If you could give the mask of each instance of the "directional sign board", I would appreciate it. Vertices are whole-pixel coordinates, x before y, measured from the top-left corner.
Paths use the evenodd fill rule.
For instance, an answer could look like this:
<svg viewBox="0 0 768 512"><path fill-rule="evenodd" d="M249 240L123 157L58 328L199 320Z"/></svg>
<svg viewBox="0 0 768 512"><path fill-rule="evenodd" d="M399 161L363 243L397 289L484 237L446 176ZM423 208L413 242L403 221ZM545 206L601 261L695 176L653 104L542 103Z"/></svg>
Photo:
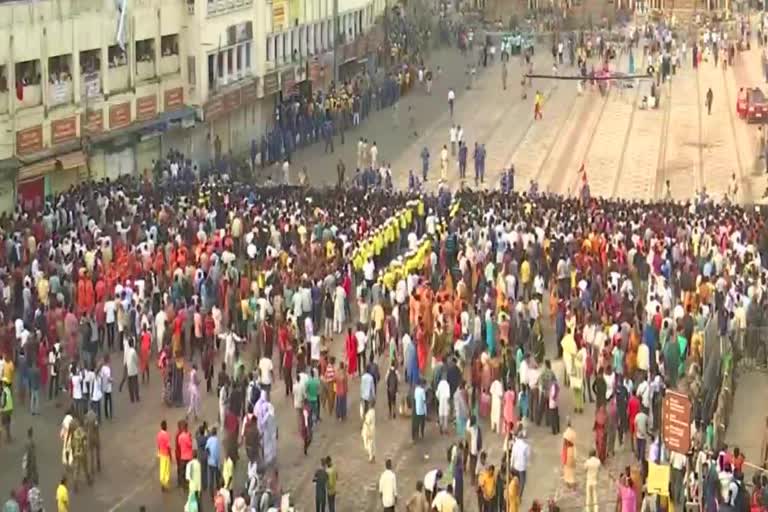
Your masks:
<svg viewBox="0 0 768 512"><path fill-rule="evenodd" d="M687 395L678 392L667 390L664 397L662 412L662 435L663 441L668 449L681 454L687 454L690 448L690 428L692 412L692 408L690 400Z"/></svg>

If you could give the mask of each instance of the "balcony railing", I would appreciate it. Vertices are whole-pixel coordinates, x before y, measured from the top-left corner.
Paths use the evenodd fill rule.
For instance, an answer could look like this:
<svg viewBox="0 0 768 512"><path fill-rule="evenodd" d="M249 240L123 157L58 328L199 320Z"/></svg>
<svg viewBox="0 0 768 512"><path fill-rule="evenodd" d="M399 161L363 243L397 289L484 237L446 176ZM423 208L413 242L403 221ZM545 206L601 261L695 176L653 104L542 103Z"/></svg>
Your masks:
<svg viewBox="0 0 768 512"><path fill-rule="evenodd" d="M160 71L161 75L165 75L178 73L180 70L180 60L178 55L169 55L161 57L160 66Z"/></svg>
<svg viewBox="0 0 768 512"><path fill-rule="evenodd" d="M126 65L110 68L108 69L109 89L111 91L120 91L128 89L129 85L129 67Z"/></svg>
<svg viewBox="0 0 768 512"><path fill-rule="evenodd" d="M208 16L213 16L227 13L228 12L252 5L253 0L208 0L207 5L207 12Z"/></svg>
<svg viewBox="0 0 768 512"><path fill-rule="evenodd" d="M42 104L42 87L38 84L36 85L29 85L23 86L23 93L22 98L20 101L17 95L17 106L21 109L35 107Z"/></svg>
<svg viewBox="0 0 768 512"><path fill-rule="evenodd" d="M64 80L53 83L50 83L48 89L48 103L50 107L71 103L73 98L73 84L71 80Z"/></svg>
<svg viewBox="0 0 768 512"><path fill-rule="evenodd" d="M153 61L138 61L136 64L136 72L138 80L146 80L155 77L155 66Z"/></svg>

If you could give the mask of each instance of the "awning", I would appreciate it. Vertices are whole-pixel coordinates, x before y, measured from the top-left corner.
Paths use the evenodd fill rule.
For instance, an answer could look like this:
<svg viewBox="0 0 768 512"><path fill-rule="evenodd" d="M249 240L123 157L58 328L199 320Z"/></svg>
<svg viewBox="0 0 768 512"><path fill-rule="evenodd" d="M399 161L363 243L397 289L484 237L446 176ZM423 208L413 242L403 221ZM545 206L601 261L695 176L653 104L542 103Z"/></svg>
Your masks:
<svg viewBox="0 0 768 512"><path fill-rule="evenodd" d="M172 123L195 117L196 111L195 107L185 106L171 111L161 113L154 118L143 122L135 122L128 126L121 129L105 132L92 137L91 141L95 144L110 142L117 138L133 135L140 135L156 131L166 131Z"/></svg>
<svg viewBox="0 0 768 512"><path fill-rule="evenodd" d="M59 169L64 170L73 169L87 165L87 158L82 149L55 157L40 161L20 168L18 176L18 181L20 182L33 179Z"/></svg>

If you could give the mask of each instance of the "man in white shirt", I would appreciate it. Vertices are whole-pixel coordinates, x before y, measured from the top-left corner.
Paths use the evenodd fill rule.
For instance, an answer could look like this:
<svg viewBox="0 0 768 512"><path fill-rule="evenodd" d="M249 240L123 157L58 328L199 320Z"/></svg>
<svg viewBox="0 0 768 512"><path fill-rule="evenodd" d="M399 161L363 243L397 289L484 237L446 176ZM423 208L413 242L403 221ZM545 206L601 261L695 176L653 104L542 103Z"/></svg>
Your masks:
<svg viewBox="0 0 768 512"><path fill-rule="evenodd" d="M369 290L373 287L375 275L375 264L370 256L363 265L363 272L365 281L367 286Z"/></svg>
<svg viewBox="0 0 768 512"><path fill-rule="evenodd" d="M449 130L449 140L451 148L451 154L453 157L456 153L457 135L457 131L456 127L452 125L450 129Z"/></svg>
<svg viewBox="0 0 768 512"><path fill-rule="evenodd" d="M90 382L90 408L96 413L98 421L101 422L101 404L103 396L102 381L99 375L92 369L87 371L87 378Z"/></svg>
<svg viewBox="0 0 768 512"><path fill-rule="evenodd" d="M111 369L109 362L109 355L105 355L104 362L100 368L99 375L101 382L101 389L103 393L104 409L104 414L106 419L112 419L113 414L112 403L112 389L113 381Z"/></svg>
<svg viewBox="0 0 768 512"><path fill-rule="evenodd" d="M117 307L115 301L112 299L105 301L104 306L105 318L107 334L107 345L111 353L114 346L116 327L116 317Z"/></svg>
<svg viewBox="0 0 768 512"><path fill-rule="evenodd" d="M438 492L431 504L431 507L439 512L458 512L459 510L458 503L453 495L453 485L447 484L446 489Z"/></svg>
<svg viewBox="0 0 768 512"><path fill-rule="evenodd" d="M367 345L368 338L366 333L362 329L358 329L355 334L355 336L357 347L358 371L360 376L364 373L366 364L365 356Z"/></svg>
<svg viewBox="0 0 768 512"><path fill-rule="evenodd" d="M269 394L271 389L273 374L273 363L271 359L267 357L262 357L258 363L259 373L260 388L265 392L267 396L267 400L269 400Z"/></svg>
<svg viewBox="0 0 768 512"><path fill-rule="evenodd" d="M83 380L84 376L82 372L73 365L73 370L70 376L70 381L72 393L72 399L74 403L75 409L80 414L84 414L86 405L83 400Z"/></svg>
<svg viewBox="0 0 768 512"><path fill-rule="evenodd" d="M124 355L125 374L127 377L130 402L139 402L139 385L138 381L139 369L139 361L137 352L135 348L133 339L128 340Z"/></svg>
<svg viewBox="0 0 768 512"><path fill-rule="evenodd" d="M590 451L590 457L585 461L584 465L586 472L586 495L585 512L598 512L598 502L597 493L598 475L601 464L600 459L596 457L596 452L594 449Z"/></svg>
<svg viewBox="0 0 768 512"><path fill-rule="evenodd" d="M381 474L379 482L379 491L381 498L383 508L385 512L394 512L397 499L397 486L395 473L392 470L392 463L391 459L387 459L385 463L385 471Z"/></svg>
<svg viewBox="0 0 768 512"><path fill-rule="evenodd" d="M531 452L530 447L525 439L525 432L523 431L516 439L512 447L510 455L510 464L512 468L518 475L520 486L520 496L522 497L524 490L526 481L527 469L530 459Z"/></svg>
<svg viewBox="0 0 768 512"><path fill-rule="evenodd" d="M451 87L448 92L448 99L449 111L451 119L453 119L454 107L455 97L455 93L454 91Z"/></svg>

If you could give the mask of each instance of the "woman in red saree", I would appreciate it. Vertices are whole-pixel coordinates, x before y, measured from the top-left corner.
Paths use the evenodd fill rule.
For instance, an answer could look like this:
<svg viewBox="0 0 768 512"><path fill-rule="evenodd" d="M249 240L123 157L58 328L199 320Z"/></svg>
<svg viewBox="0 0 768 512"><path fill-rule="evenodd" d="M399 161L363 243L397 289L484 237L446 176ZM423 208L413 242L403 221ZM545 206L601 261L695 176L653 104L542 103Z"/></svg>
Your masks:
<svg viewBox="0 0 768 512"><path fill-rule="evenodd" d="M429 346L427 342L427 338L423 323L420 323L416 332L416 343L418 364L421 375L424 375L427 363L427 359L429 350Z"/></svg>
<svg viewBox="0 0 768 512"><path fill-rule="evenodd" d="M605 406L601 405L596 412L593 430L595 434L595 444L598 457L603 464L607 457L606 429L607 417Z"/></svg>
<svg viewBox="0 0 768 512"><path fill-rule="evenodd" d="M352 332L351 328L348 328L347 335L345 343L345 349L349 375L354 375L357 371L357 345L355 337Z"/></svg>

